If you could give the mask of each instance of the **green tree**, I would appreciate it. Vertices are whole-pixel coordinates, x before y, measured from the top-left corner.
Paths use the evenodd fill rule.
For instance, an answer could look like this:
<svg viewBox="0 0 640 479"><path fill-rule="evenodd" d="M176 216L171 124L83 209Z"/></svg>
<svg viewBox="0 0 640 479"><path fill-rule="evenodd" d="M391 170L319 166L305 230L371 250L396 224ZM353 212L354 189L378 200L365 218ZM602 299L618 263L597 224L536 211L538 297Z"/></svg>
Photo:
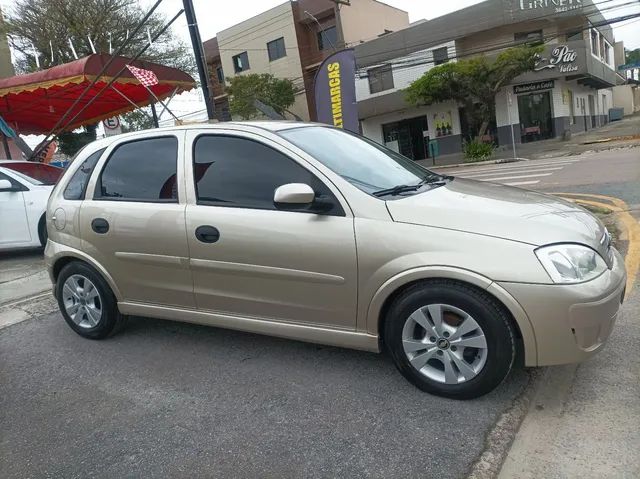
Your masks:
<svg viewBox="0 0 640 479"><path fill-rule="evenodd" d="M88 37L90 37L97 53L110 53L110 38L113 53L125 42L127 35L131 36L130 41L122 52L122 56L133 56L148 43L147 25L152 36L158 32L168 21L164 16L156 12L147 21L145 25L135 36L131 35L146 13L137 0L15 0L11 7L4 12L6 17L1 29L8 37L12 46L18 53L15 67L18 73L28 73L38 69L33 53L35 48L42 69L75 60L69 44L71 38L79 59L92 53ZM168 30L140 58L193 73L195 69L192 51ZM66 132L58 136L61 152L71 155L95 137L95 125L89 125L80 133ZM125 122L135 127L141 126L140 114L135 114L129 120L130 114L126 114ZM51 52L53 48L53 61Z"/></svg>
<svg viewBox="0 0 640 479"><path fill-rule="evenodd" d="M543 46L520 46L505 50L493 58L479 56L448 63L434 67L410 85L406 91L407 102L417 105L429 105L446 101L455 101L461 106L472 137L480 138L485 134L490 123L495 117L495 95L518 76L534 69L537 57L542 50Z"/></svg>
<svg viewBox="0 0 640 479"><path fill-rule="evenodd" d="M633 50L625 49L625 64L636 64L640 63L640 47ZM637 79L638 74L638 70L640 70L640 67L631 70L631 79Z"/></svg>
<svg viewBox="0 0 640 479"><path fill-rule="evenodd" d="M153 120L150 116L151 114L149 106L144 108L138 109L128 113L121 115L122 119L122 131L126 133L127 132L150 129L154 127Z"/></svg>
<svg viewBox="0 0 640 479"><path fill-rule="evenodd" d="M250 74L233 77L228 79L229 83L227 90L230 96L230 113L244 120L248 120L260 115L259 111L254 107L254 100L257 99L273 108L278 113L283 115L287 110L295 101L296 90L291 80L275 78L272 74Z"/></svg>

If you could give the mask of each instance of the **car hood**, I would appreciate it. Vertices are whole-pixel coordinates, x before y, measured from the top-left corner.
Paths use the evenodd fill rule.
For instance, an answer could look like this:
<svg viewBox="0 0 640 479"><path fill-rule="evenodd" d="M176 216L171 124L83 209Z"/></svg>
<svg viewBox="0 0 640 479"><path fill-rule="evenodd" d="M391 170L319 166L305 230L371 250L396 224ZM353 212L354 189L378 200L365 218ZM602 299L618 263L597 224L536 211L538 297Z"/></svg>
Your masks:
<svg viewBox="0 0 640 479"><path fill-rule="evenodd" d="M605 227L596 217L581 207L556 197L522 189L491 183L455 178L444 185L427 191L400 199L387 201L387 207L394 221L456 230L513 240L539 246L553 243L568 242L585 244L606 255L606 245L602 245L601 241L605 234Z"/></svg>

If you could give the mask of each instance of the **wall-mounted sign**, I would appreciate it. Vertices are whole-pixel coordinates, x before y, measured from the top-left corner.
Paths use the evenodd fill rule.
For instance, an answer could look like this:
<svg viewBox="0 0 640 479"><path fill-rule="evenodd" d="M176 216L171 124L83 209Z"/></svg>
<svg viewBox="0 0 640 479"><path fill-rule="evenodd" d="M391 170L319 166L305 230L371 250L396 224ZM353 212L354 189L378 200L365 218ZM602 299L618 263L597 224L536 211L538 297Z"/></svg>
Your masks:
<svg viewBox="0 0 640 479"><path fill-rule="evenodd" d="M582 8L583 4L583 0L515 0L519 5L521 11L540 10L551 10L556 13L562 13Z"/></svg>
<svg viewBox="0 0 640 479"><path fill-rule="evenodd" d="M548 69L556 69L562 73L568 73L578 71L579 67L576 63L577 57L577 52L565 45L560 45L552 49L549 58L538 55L536 57L536 64L533 71L539 72Z"/></svg>
<svg viewBox="0 0 640 479"><path fill-rule="evenodd" d="M514 93L517 94L530 93L544 90L553 89L555 85L553 80L549 80L547 81L541 81L528 83L514 86Z"/></svg>

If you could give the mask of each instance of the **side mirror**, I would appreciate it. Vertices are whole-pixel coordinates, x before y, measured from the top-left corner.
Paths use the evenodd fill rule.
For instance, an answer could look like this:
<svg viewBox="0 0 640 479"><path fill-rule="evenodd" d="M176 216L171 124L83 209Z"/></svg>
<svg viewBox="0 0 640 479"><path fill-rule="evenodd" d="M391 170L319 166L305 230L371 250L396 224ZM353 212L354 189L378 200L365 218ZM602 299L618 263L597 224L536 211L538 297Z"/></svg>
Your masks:
<svg viewBox="0 0 640 479"><path fill-rule="evenodd" d="M19 191L9 180L5 179L0 179L0 192L10 192Z"/></svg>
<svg viewBox="0 0 640 479"><path fill-rule="evenodd" d="M291 183L280 186L276 189L274 195L274 203L278 208L287 209L301 209L309 207L312 205L315 199L315 193L309 185L301 183Z"/></svg>

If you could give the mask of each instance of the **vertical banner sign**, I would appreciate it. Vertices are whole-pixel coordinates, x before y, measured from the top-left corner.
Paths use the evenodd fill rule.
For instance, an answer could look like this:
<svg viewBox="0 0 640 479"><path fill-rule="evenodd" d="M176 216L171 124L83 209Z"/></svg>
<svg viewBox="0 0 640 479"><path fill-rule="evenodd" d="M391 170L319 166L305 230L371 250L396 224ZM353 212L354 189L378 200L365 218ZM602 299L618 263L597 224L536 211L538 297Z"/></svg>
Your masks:
<svg viewBox="0 0 640 479"><path fill-rule="evenodd" d="M359 127L355 88L355 57L353 49L346 49L335 53L326 59L319 68L315 77L315 98L317 117L318 121L354 132L359 133Z"/></svg>

